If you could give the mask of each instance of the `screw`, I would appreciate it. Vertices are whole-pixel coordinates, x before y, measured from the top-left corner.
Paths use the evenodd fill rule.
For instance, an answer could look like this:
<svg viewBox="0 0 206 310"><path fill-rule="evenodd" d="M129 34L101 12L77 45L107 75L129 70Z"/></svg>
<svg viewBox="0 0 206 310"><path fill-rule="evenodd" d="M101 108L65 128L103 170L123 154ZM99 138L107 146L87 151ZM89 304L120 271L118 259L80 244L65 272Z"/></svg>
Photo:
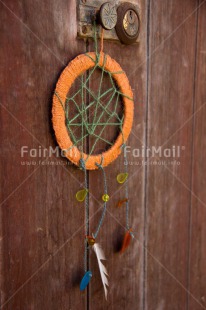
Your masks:
<svg viewBox="0 0 206 310"><path fill-rule="evenodd" d="M84 24L84 26L82 26L82 33L85 34L87 33L87 28Z"/></svg>

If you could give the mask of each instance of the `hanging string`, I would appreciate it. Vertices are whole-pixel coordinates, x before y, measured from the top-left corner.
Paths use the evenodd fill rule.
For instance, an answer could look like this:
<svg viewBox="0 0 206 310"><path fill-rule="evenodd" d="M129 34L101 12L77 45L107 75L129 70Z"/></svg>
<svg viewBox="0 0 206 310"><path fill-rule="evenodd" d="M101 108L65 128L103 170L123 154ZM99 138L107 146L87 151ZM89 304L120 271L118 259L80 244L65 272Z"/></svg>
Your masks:
<svg viewBox="0 0 206 310"><path fill-rule="evenodd" d="M101 227L103 223L104 218L106 213L107 207L107 201L105 201L104 204L103 211L98 225L97 228L96 232L93 235L95 239L96 239L99 233ZM103 161L103 157L102 159L102 163L100 164L96 163L96 166L102 171L104 183L104 195L106 196L108 194L107 183L106 174L104 169L102 165Z"/></svg>
<svg viewBox="0 0 206 310"><path fill-rule="evenodd" d="M87 195L85 199L85 236L88 236L89 234L89 196ZM105 216L107 208L107 201L105 201L104 204L102 214L100 218L99 222L97 226L96 232L92 234L94 238L95 239L96 239L102 226ZM103 158L102 156L102 161L100 164L96 163L97 167L102 171L104 183L104 195L106 195L108 194L107 183L106 174L104 169L102 165L103 163ZM80 161L80 167L84 172L85 177L84 182L84 187L88 192L88 178L86 169L85 165L85 162L82 158ZM84 267L85 273L87 270L87 264L88 250L89 248L87 242L87 238L85 238L85 242L84 259Z"/></svg>
<svg viewBox="0 0 206 310"><path fill-rule="evenodd" d="M125 193L126 209L126 228L128 231L131 227L130 228L129 217L129 199L128 182L128 178L127 178L124 185L125 187ZM128 174L128 163L127 152L125 152L126 144L124 144L122 145L124 156L124 168L125 166L124 170L125 174Z"/></svg>
<svg viewBox="0 0 206 310"><path fill-rule="evenodd" d="M89 234L89 193L88 182L88 178L87 171L85 166L85 162L82 158L80 161L80 167L84 172L84 187L88 192L86 196L84 201L85 207L85 236L88 236ZM84 267L85 273L87 270L87 264L88 250L88 246L86 238L85 239L85 243L84 248L85 246L84 253Z"/></svg>
<svg viewBox="0 0 206 310"><path fill-rule="evenodd" d="M101 43L100 52L103 52L104 42L104 29L102 26L101 33Z"/></svg>

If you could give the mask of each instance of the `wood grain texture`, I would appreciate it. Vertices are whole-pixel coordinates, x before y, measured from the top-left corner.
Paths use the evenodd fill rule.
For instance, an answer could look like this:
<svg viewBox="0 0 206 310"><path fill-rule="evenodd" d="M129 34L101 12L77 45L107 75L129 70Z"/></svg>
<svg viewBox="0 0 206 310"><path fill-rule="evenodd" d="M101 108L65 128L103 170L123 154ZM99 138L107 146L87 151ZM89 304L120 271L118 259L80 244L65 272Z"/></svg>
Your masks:
<svg viewBox="0 0 206 310"><path fill-rule="evenodd" d="M1 114L1 206L2 210L1 269L1 309L23 310L34 309L84 309L86 305L85 295L79 292L79 283L81 275L83 249L82 245L83 225L83 211L73 198L83 179L82 174L76 169L66 166L67 161L54 156L49 159L53 164L44 163L45 158L40 157L34 158L27 154L21 159L21 147L25 145L29 149L43 147L56 146L51 125L51 108L52 96L57 79L62 70L71 59L85 50L85 43L76 40L76 1L61 1L61 6L55 1L6 1L6 6L0 3L1 27L1 74L0 78L1 86L0 94ZM34 161L33 165L22 165L23 161ZM39 160L44 162L39 165Z"/></svg>
<svg viewBox="0 0 206 310"><path fill-rule="evenodd" d="M195 99L194 120L195 124L193 137L194 141L193 160L193 175L192 194L191 217L191 234L190 259L189 290L196 298L199 304L190 296L188 296L189 300L189 309L192 310L206 309L206 233L206 229L205 225L206 221L206 196L205 191L206 181L205 177L206 169L205 157L206 149L206 143L205 139L206 131L206 124L205 122L206 114L206 36L205 32L206 26L206 4L200 1L201 8L199 9L197 47L197 65L195 89L196 89Z"/></svg>
<svg viewBox="0 0 206 310"><path fill-rule="evenodd" d="M174 157L156 156L160 164L154 164L154 158L148 159L146 198L146 271L145 277L146 283L145 309L185 309L187 305L188 250L189 238L189 215L191 172L191 149L193 101L194 75L196 32L196 9L197 1L151 1L150 10L150 23L149 52L150 56L149 65L148 142L148 147L157 146L162 146L162 149L181 146L181 158ZM171 163L175 160L179 161L180 165Z"/></svg>
<svg viewBox="0 0 206 310"><path fill-rule="evenodd" d="M111 198L108 204L108 211L97 241L102 245L107 259L105 262L109 275L109 285L108 301L106 302L104 296L103 289L95 256L91 251L90 259L90 269L94 271L89 292L90 299L89 304L89 309L143 309L143 272L144 264L143 260L144 216L144 166L141 166L141 158L135 159L129 153L129 179L130 221L136 239L132 241L130 246L122 256L119 252L126 228L125 215L125 205L118 209L116 207L118 200L125 198L124 187L117 184L116 175L124 170L123 153L115 162L105 169L108 181L109 194ZM109 54L112 57L120 64L127 75L131 84L134 94L135 113L133 129L127 144L133 149L137 148L140 149L144 143L144 122L145 112L147 71L146 68L146 28L147 22L146 3L141 0L142 10L142 24L140 45L126 46L119 44L104 42L104 52ZM100 171L90 173L90 190L97 200L91 199L90 204L90 214L93 214L99 207L98 200L101 206L101 197L103 193L103 179ZM90 227L92 232L96 228L101 212L100 212L92 219ZM93 50L93 44L91 43L89 49ZM107 130L107 135L112 133Z"/></svg>

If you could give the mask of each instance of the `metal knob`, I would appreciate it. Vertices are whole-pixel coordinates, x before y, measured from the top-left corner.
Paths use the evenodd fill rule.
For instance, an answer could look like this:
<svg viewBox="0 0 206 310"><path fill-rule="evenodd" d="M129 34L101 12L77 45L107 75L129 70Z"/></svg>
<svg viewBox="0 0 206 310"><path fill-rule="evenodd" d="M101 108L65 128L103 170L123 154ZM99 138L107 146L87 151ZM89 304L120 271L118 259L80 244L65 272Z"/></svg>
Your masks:
<svg viewBox="0 0 206 310"><path fill-rule="evenodd" d="M106 30L110 30L112 29L116 26L117 20L117 11L115 5L109 2L106 2L101 6L99 15L100 17L100 21L104 29L105 28Z"/></svg>

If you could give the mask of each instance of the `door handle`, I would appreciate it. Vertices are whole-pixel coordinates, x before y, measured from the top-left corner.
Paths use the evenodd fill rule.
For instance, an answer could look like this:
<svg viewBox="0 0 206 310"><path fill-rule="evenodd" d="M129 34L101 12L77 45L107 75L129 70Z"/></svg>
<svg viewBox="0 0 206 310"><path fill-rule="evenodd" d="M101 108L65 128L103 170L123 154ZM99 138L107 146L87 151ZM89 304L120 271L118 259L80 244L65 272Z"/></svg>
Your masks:
<svg viewBox="0 0 206 310"><path fill-rule="evenodd" d="M104 33L104 40L115 40L127 45L132 44L139 42L139 38L141 19L141 14L140 5L137 4L138 0L130 0L130 2L120 1L119 0L102 3L102 0L78 0L78 36L81 38L93 38L93 24L95 18L97 25L97 32L101 33L99 28L100 24L106 30Z"/></svg>

